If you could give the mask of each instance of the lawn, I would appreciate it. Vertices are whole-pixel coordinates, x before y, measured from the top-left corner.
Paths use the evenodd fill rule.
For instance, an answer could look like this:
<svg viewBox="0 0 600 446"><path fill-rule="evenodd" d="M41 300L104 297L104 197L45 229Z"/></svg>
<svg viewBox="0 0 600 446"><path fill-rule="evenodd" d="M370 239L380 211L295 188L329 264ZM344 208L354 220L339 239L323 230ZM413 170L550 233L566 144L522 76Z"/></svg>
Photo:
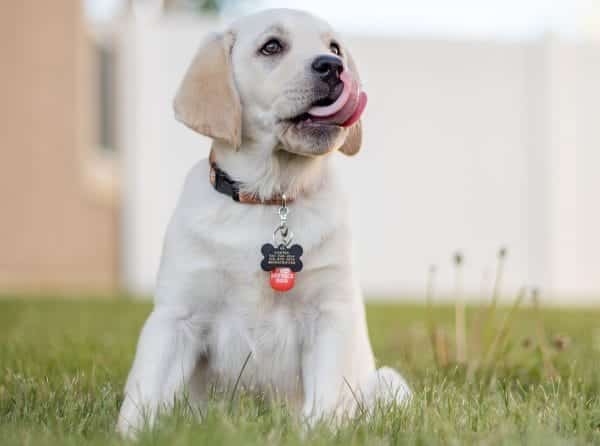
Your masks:
<svg viewBox="0 0 600 446"><path fill-rule="evenodd" d="M175 415L163 418L155 430L141 434L140 443L156 445L211 444L275 445L316 444L538 444L543 445L600 443L600 310L520 310L513 316L500 352L493 360L481 359L488 366L456 365L452 360L453 308L437 307L429 310L424 306L370 304L367 309L373 347L380 363L393 365L403 372L415 390L415 398L409 409L391 408L368 420L360 417L348 421L336 432L320 426L307 433L284 408L243 395L232 405L216 401L202 414L191 415L189 407L178 407ZM123 386L141 325L151 309L151 305L123 300L72 301L56 299L32 300L6 300L0 300L0 444L29 444L111 445L123 443L113 432ZM430 341L432 323L447 335L446 346L440 351L450 359L436 361ZM487 333L469 325L469 356L485 358L477 352ZM500 326L509 309L503 309L494 316ZM479 310L468 308L467 319L472 322Z"/></svg>

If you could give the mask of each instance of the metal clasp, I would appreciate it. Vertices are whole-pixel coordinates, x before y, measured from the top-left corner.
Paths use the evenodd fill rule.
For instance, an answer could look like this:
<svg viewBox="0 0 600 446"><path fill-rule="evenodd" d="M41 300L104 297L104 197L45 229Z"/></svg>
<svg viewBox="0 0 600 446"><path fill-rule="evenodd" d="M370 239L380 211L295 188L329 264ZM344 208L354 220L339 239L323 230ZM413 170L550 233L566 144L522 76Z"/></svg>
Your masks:
<svg viewBox="0 0 600 446"><path fill-rule="evenodd" d="M278 210L278 214L280 218L280 223L273 233L273 240L276 246L282 244L287 248L291 243L293 239L294 235L292 231L288 228L287 224L287 220L289 212L289 208L287 206L287 202L286 195L282 193L281 199L282 203ZM278 243L277 237L281 238L281 243Z"/></svg>

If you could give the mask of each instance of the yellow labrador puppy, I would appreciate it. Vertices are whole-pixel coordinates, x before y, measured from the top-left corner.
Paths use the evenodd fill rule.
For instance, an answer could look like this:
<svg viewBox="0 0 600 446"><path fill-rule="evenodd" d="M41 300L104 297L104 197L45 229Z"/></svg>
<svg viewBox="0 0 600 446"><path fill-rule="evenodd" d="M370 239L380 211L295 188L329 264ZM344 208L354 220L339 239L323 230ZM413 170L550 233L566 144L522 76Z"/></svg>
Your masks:
<svg viewBox="0 0 600 446"><path fill-rule="evenodd" d="M348 49L326 22L300 11L278 9L265 11L239 20L223 33L213 36L200 48L187 72L174 101L176 118L197 132L214 138L211 157L198 163L189 174L166 236L155 299L155 308L143 328L127 384L117 427L123 434L134 434L146 420L152 422L159 408L168 407L185 391L198 405L205 401L212 386L229 389L241 374L241 383L248 389L283 397L310 421L353 412L359 399L368 408L378 399L403 403L411 394L401 375L389 368L376 369L368 335L361 292L351 262L351 236L344 198L329 162L336 151L353 156L361 146L361 116L367 100Z"/></svg>

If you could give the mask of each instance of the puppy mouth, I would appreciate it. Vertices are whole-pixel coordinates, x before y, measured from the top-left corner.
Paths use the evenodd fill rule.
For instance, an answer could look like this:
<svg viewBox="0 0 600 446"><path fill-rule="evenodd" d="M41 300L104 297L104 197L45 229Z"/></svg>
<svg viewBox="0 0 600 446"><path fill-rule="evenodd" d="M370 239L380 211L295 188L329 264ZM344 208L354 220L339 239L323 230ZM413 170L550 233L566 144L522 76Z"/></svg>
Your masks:
<svg viewBox="0 0 600 446"><path fill-rule="evenodd" d="M356 123L360 118L366 106L367 100L367 96L365 92L361 90L358 80L351 75L349 71L343 71L340 76L342 83L342 91L335 100L328 97L317 100L304 112L287 120L299 126L316 126L327 125L343 127L349 127Z"/></svg>

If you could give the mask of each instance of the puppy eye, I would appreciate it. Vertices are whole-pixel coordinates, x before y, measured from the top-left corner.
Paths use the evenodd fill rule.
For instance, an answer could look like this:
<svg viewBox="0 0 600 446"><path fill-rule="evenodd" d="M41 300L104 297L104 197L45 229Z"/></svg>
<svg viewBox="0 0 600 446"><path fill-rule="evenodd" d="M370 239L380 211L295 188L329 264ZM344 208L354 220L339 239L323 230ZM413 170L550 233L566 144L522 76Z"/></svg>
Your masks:
<svg viewBox="0 0 600 446"><path fill-rule="evenodd" d="M341 56L341 50L339 44L335 42L332 42L330 45L330 49L332 53L338 56Z"/></svg>
<svg viewBox="0 0 600 446"><path fill-rule="evenodd" d="M275 39L271 39L264 44L260 50L260 53L266 56L271 56L279 53L283 51L283 46L281 42L279 40Z"/></svg>

